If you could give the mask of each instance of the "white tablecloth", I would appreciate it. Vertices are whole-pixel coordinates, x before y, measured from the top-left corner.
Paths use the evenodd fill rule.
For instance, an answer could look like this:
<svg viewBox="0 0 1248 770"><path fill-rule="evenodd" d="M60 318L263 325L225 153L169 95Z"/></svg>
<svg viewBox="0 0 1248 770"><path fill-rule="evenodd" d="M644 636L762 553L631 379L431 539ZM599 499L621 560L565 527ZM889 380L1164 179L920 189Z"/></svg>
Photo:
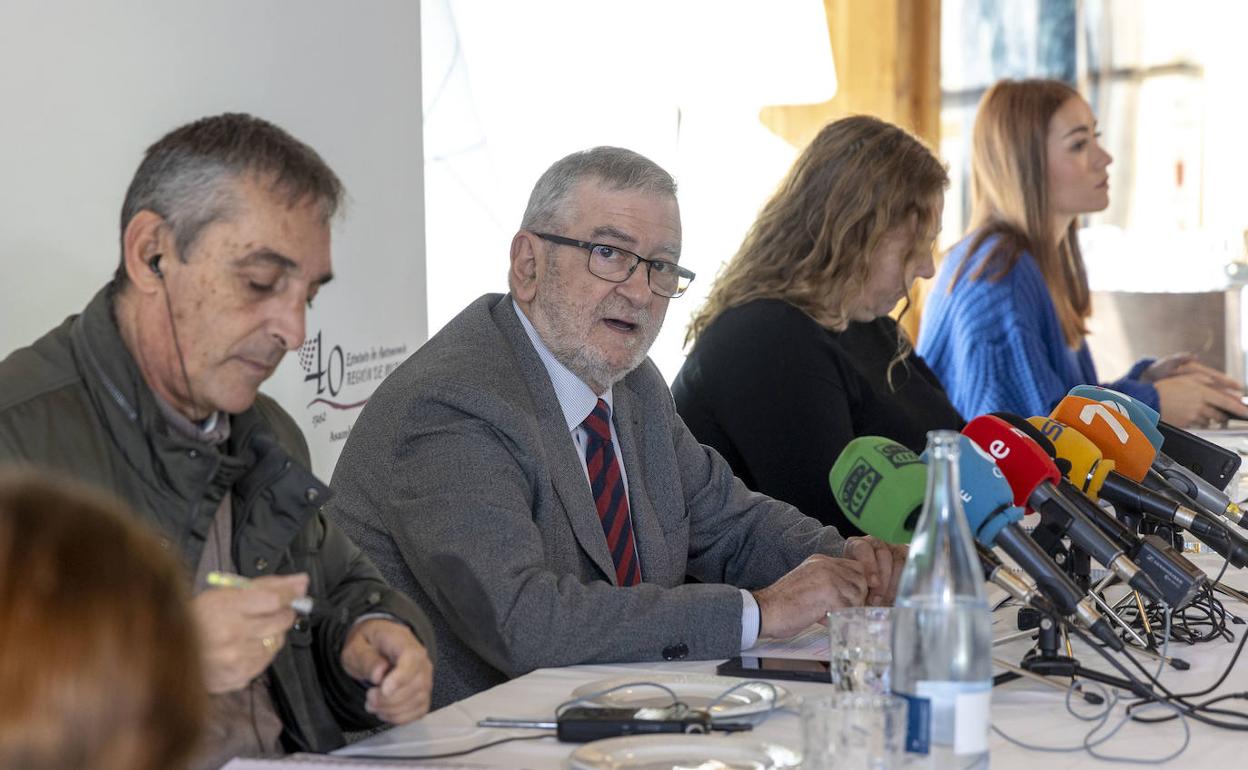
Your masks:
<svg viewBox="0 0 1248 770"><path fill-rule="evenodd" d="M462 750L510 735L533 735L532 731L476 727L477 721L489 717L552 719L555 706L568 699L573 689L593 681L624 676L639 678L676 672L713 673L718 661L685 661L681 662L578 666L538 670L436 711L415 723L390 730L341 750L339 754L426 755ZM1067 714L1062 693L1024 679L994 688L992 703L992 724L1019 740L1051 746L1076 746L1092 726ZM507 743L447 761L542 770L564 767L575 746L548 739ZM1212 684L1235 652L1236 643L1213 641L1190 647L1171 645L1171 653L1192 664L1189 672L1166 668L1160 680L1176 693L1197 690ZM1193 741L1186 752L1167 766L1200 767L1239 767L1248 756L1242 733L1221 730L1189 720ZM1183 728L1177 721L1154 726L1131 722L1098 750L1103 753L1141 758L1159 758L1176 750L1183 741ZM994 734L989 741L993 768L1033 768L1042 761L1046 770L1110 766L1084 753L1050 754L1023 749ZM799 719L794 711L777 711L745 736L801 748ZM1248 691L1248 665L1242 660L1218 692ZM994 648L995 657L1017 662L1032 643L1022 639ZM1116 673L1095 651L1075 645L1076 656L1083 665L1110 673ZM1011 609L994 615L994 639L1014 630L1015 614ZM830 692L830 684L779 682L799 696ZM1248 607L1223 597L1227 610L1248 615ZM1239 587L1248 582L1233 574L1229 582ZM1203 555L1197 561L1207 568L1215 562ZM1236 624L1237 639L1248 627ZM1115 723L1123 710L1120 705L1110 723ZM1150 666L1157 665L1152 659L1140 658ZM1240 708L1234 701L1222 705ZM1082 711L1093 707L1079 704Z"/></svg>

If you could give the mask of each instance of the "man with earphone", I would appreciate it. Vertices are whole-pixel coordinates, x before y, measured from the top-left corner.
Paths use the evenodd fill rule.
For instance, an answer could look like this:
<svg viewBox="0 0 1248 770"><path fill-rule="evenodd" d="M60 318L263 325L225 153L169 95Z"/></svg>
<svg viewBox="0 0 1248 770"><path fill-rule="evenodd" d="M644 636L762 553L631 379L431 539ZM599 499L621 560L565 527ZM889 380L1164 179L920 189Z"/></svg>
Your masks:
<svg viewBox="0 0 1248 770"><path fill-rule="evenodd" d="M276 126L248 115L228 114L199 120L175 130L149 148L127 192L121 215L121 260L113 280L77 315L0 363L0 463L34 464L100 486L122 499L181 557L192 586L206 688L212 696L211 720L195 768L217 768L235 756L261 756L293 751L328 751L344 744L344 732L412 721L429 710L434 637L425 615L406 597L388 587L366 556L320 512L331 491L310 473L307 445L292 418L258 390L286 354L304 340L306 308L331 276L330 225L343 193L339 179L315 152Z"/></svg>

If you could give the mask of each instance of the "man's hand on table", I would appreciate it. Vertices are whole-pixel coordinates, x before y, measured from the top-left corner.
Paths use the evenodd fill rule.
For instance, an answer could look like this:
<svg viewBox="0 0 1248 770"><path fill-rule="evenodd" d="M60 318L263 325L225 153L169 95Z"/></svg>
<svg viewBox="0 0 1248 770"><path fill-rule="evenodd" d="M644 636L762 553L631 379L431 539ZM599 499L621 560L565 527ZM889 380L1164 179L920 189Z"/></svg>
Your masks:
<svg viewBox="0 0 1248 770"><path fill-rule="evenodd" d="M869 589L865 604L873 606L891 606L895 600L898 584L908 553L908 546L891 544L870 536L865 537L852 537L847 540L843 554L844 558L855 560L863 565Z"/></svg>
<svg viewBox="0 0 1248 770"><path fill-rule="evenodd" d="M352 678L374 684L367 692L365 706L368 712L391 724L403 724L419 718L429 710L433 677L432 666L428 653L408 627L396 621L382 618L370 618L358 623L351 631L344 646L341 658L344 669Z"/></svg>
<svg viewBox="0 0 1248 770"><path fill-rule="evenodd" d="M836 558L820 554L813 555L767 588L752 592L760 611L760 637L787 638L824 619L828 610L867 605L882 606L891 605L895 598L899 579L908 551L907 547L888 544L873 537L854 537L847 540L842 558Z"/></svg>

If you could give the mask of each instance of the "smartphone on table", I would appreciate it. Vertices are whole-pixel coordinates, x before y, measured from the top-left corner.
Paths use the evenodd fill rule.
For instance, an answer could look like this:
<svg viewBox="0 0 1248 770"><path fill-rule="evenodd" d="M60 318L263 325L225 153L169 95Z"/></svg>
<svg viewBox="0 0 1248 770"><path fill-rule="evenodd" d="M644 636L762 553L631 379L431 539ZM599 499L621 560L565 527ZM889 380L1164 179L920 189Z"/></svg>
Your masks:
<svg viewBox="0 0 1248 770"><path fill-rule="evenodd" d="M830 662L813 659L799 659L747 656L739 656L725 661L716 668L719 675L752 678L761 678L831 683Z"/></svg>

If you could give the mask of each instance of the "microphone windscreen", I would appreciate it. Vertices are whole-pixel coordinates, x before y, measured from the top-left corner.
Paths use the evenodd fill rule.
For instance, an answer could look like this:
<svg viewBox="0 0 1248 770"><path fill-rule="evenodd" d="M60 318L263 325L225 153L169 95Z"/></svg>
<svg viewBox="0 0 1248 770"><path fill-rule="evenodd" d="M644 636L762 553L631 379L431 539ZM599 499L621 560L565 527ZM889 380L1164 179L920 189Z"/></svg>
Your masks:
<svg viewBox="0 0 1248 770"><path fill-rule="evenodd" d="M1113 406L1082 397L1068 395L1061 400L1050 416L1054 420L1076 430L1090 440L1101 452L1103 456L1114 461L1118 472L1135 481L1142 481L1156 456L1156 450L1138 427Z"/></svg>
<svg viewBox="0 0 1248 770"><path fill-rule="evenodd" d="M891 543L909 543L926 490L926 467L914 452L890 439L874 436L861 436L850 441L835 462L829 474L829 482L835 499L851 522L865 533Z"/></svg>
<svg viewBox="0 0 1248 770"><path fill-rule="evenodd" d="M1014 505L1014 493L999 467L984 451L964 434L960 439L959 465L960 495L970 530L981 544L991 547L1001 529L1008 525L1023 520L1024 510Z"/></svg>
<svg viewBox="0 0 1248 770"><path fill-rule="evenodd" d="M1104 403L1109 402L1119 405L1126 416L1145 436L1156 450L1161 450L1164 438L1157 426L1160 416L1157 411L1135 398L1111 389L1090 385L1080 385L1071 389L1069 395L1079 396Z"/></svg>
<svg viewBox="0 0 1248 770"><path fill-rule="evenodd" d="M1058 455L1069 463L1069 470L1066 474L1068 480L1093 500L1097 499L1102 485L1108 473L1116 468L1113 460L1105 459L1096 445L1076 430L1072 429L1050 418L1035 416L1028 420L1052 442Z"/></svg>
<svg viewBox="0 0 1248 770"><path fill-rule="evenodd" d="M990 414L999 418L1011 426L1017 429L1040 446L1051 459L1057 456L1056 450L1051 441L1034 425L1025 418L1013 413L997 411Z"/></svg>
<svg viewBox="0 0 1248 770"><path fill-rule="evenodd" d="M1017 429L1035 442L1055 464L1060 475L1065 476L1070 472L1070 462L1061 458L1052 442L1033 424L1019 415L1007 412L998 411L990 414L1003 420L1012 427Z"/></svg>
<svg viewBox="0 0 1248 770"><path fill-rule="evenodd" d="M1014 493L1014 504L1023 508L1038 485L1046 481L1055 484L1061 481L1061 475L1052 460L1043 449L1021 431L997 417L989 415L982 415L971 420L961 432L986 451L1000 468Z"/></svg>

